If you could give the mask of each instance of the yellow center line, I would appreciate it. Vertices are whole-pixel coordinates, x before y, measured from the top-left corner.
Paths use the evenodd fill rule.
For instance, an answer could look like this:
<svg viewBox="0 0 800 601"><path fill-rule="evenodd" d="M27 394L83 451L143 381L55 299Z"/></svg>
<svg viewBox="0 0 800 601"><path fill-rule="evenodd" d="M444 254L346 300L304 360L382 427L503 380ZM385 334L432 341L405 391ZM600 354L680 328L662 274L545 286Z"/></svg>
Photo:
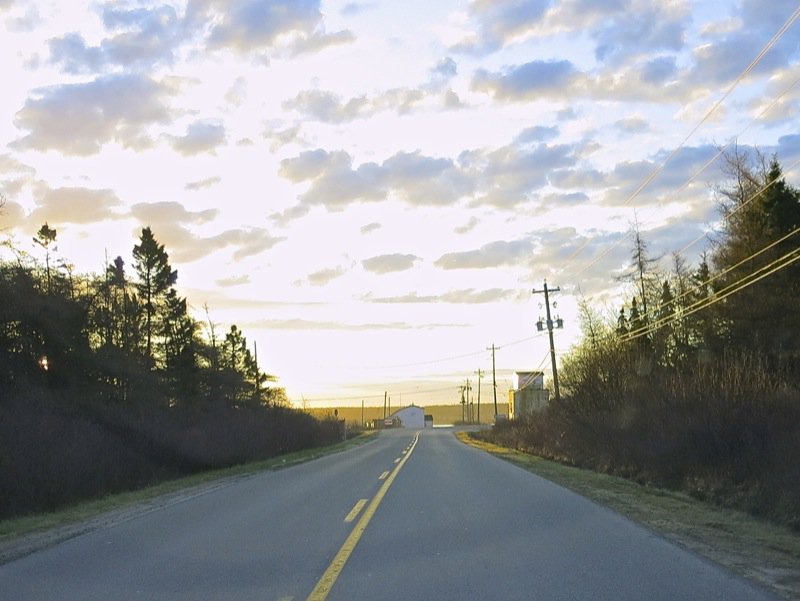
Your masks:
<svg viewBox="0 0 800 601"><path fill-rule="evenodd" d="M389 471L385 471L379 476L379 480L383 480L387 477L388 477L390 472Z"/></svg>
<svg viewBox="0 0 800 601"><path fill-rule="evenodd" d="M361 510L366 504L368 501L368 499L359 499L356 503L352 509L346 517L344 521L348 523L354 521L356 517Z"/></svg>
<svg viewBox="0 0 800 601"><path fill-rule="evenodd" d="M384 482L358 521L348 537L308 597L306 601L325 601L334 584L356 546L377 509L400 470L409 458L419 438L418 432L414 439L409 452L395 468Z"/></svg>

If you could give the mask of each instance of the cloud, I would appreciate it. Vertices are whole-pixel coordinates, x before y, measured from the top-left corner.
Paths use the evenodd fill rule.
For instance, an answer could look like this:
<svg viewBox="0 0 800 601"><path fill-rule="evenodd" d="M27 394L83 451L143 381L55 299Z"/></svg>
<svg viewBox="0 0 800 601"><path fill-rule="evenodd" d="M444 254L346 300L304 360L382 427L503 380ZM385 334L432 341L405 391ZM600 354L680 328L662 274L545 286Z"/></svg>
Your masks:
<svg viewBox="0 0 800 601"><path fill-rule="evenodd" d="M120 219L121 215L113 210L121 204L119 199L113 191L108 189L92 189L77 187L50 188L46 186L41 186L36 194L36 207L30 216L30 222L40 224L47 222L54 226L62 223L89 224L109 220Z"/></svg>
<svg viewBox="0 0 800 601"><path fill-rule="evenodd" d="M346 271L345 267L338 266L340 267L322 269L308 275L306 279L311 286L322 286L326 285L333 280L342 276Z"/></svg>
<svg viewBox="0 0 800 601"><path fill-rule="evenodd" d="M276 237L263 228L239 228L227 230L215 235L207 237L196 236L185 224L198 225L211 221L217 214L217 209L194 212L187 211L178 203L164 202L133 205L131 214L143 224L151 227L156 238L170 249L170 255L176 262L187 263L200 259L210 254L227 249L232 251L233 260L242 260L248 257L258 255L286 239L282 237Z"/></svg>
<svg viewBox="0 0 800 601"><path fill-rule="evenodd" d="M192 24L195 31L207 31L206 43L211 50L230 49L241 54L263 54L271 50L282 49L288 51L289 56L295 56L302 53L315 52L333 45L348 43L354 40L352 32L346 30L329 33L325 30L324 19L319 0L242 0L236 3L225 0L194 0L187 9L187 22Z"/></svg>
<svg viewBox="0 0 800 601"><path fill-rule="evenodd" d="M311 206L323 205L330 210L341 210L354 202L374 202L395 198L413 206L449 206L462 200L472 199L472 204L508 208L527 202L536 188L546 184L552 171L574 165L578 161L572 146L540 144L533 146L516 141L497 149L465 151L456 159L426 156L420 152L398 152L380 163L368 162L354 167L352 155L345 151L309 150L281 161L279 174L295 183L309 183L309 188L299 196L299 205L271 217L283 225L295 217L304 216ZM526 140L534 134L541 136L550 135L545 130L523 133Z"/></svg>
<svg viewBox="0 0 800 601"><path fill-rule="evenodd" d="M197 121L188 125L185 136L167 136L173 149L184 156L189 156L204 153L208 153L215 154L215 148L226 143L226 134L224 125L218 122L202 121Z"/></svg>
<svg viewBox="0 0 800 601"><path fill-rule="evenodd" d="M649 122L641 116L631 116L619 120L614 123L615 126L621 133L632 134L643 132L649 130Z"/></svg>
<svg viewBox="0 0 800 601"><path fill-rule="evenodd" d="M208 248L210 252L226 248L234 248L233 259L239 261L251 256L256 256L273 247L287 238L273 236L267 229L250 227L228 230L217 235L200 240L200 245Z"/></svg>
<svg viewBox="0 0 800 601"><path fill-rule="evenodd" d="M68 155L86 156L98 153L105 144L115 141L126 147L137 149L152 145L147 133L148 126L168 122L173 114L165 103L174 90L146 76L133 74L104 76L86 83L56 85L37 89L16 114L14 122L17 127L31 132L11 144L14 148L41 150L56 150Z"/></svg>
<svg viewBox="0 0 800 601"><path fill-rule="evenodd" d="M238 76L225 95L225 100L234 106L240 106L245 100L247 96L247 89L248 91L247 81L243 76Z"/></svg>
<svg viewBox="0 0 800 601"><path fill-rule="evenodd" d="M185 185L185 189L191 191L195 191L213 186L219 184L223 179L219 176L214 176L197 181L190 182Z"/></svg>
<svg viewBox="0 0 800 601"><path fill-rule="evenodd" d="M685 29L691 17L687 9L668 5L662 6L656 3L621 11L594 32L591 36L596 40L595 57L601 61L614 61L618 59L628 60L630 56L666 50L677 52L683 48L686 34Z"/></svg>
<svg viewBox="0 0 800 601"><path fill-rule="evenodd" d="M270 149L274 152L287 145L293 143L304 144L300 135L301 129L300 123L283 129L268 129L263 132L262 137L267 140L271 141Z"/></svg>
<svg viewBox="0 0 800 601"><path fill-rule="evenodd" d="M8 30L14 32L21 32L25 33L30 32L44 22L36 6L32 5L27 7L25 13L17 17L10 17L6 20L5 25ZM3 2L0 0L0 12L3 12ZM12 3L11 0L5 7L10 7Z"/></svg>
<svg viewBox="0 0 800 601"><path fill-rule="evenodd" d="M363 225L360 229L362 234L366 234L379 229L382 227L380 223L375 222L371 222L371 223Z"/></svg>
<svg viewBox="0 0 800 601"><path fill-rule="evenodd" d="M660 56L647 61L641 68L640 78L643 82L654 85L661 84L673 78L677 73L676 56Z"/></svg>
<svg viewBox="0 0 800 601"><path fill-rule="evenodd" d="M512 241L498 241L489 243L476 250L450 253L444 254L434 262L435 266L445 270L462 269L475 269L492 268L518 264L521 260L529 259L533 249L531 241L527 239Z"/></svg>
<svg viewBox="0 0 800 601"><path fill-rule="evenodd" d="M318 0L245 0L233 3L212 0L195 4L217 9L214 14L208 41L212 48L230 48L244 53L273 46L281 36L294 32L312 33L323 20Z"/></svg>
<svg viewBox="0 0 800 601"><path fill-rule="evenodd" d="M377 7L377 2L350 2L341 9L342 16L353 16L361 14Z"/></svg>
<svg viewBox="0 0 800 601"><path fill-rule="evenodd" d="M366 297L362 300L373 303L392 304L425 304L440 303L463 304L482 304L498 302L516 297L519 291L515 289L505 289L495 288L483 290L477 290L471 288L450 291L443 294L421 296L414 292L405 295L389 297Z"/></svg>
<svg viewBox="0 0 800 601"><path fill-rule="evenodd" d="M431 323L421 324L412 324L405 322L348 323L329 321L318 321L296 318L283 320L277 319L266 319L249 322L245 325L249 328L280 330L321 330L356 331L405 330L451 328L457 328L464 327L464 324Z"/></svg>
<svg viewBox="0 0 800 601"><path fill-rule="evenodd" d="M293 182L312 181L310 189L300 197L302 204L312 205L317 204L323 205L330 209L340 210L352 202L384 200L388 192L383 181L385 176L380 166L374 163L365 163L353 169L351 156L345 151L328 152L320 149L312 151L304 151L298 157L281 161L279 173Z"/></svg>
<svg viewBox="0 0 800 601"><path fill-rule="evenodd" d="M473 192L473 181L451 159L428 157L417 151L412 153L400 152L387 159L382 165L386 183L392 188L397 196L412 205L432 205L437 206L448 205Z"/></svg>
<svg viewBox="0 0 800 601"><path fill-rule="evenodd" d="M193 212L186 210L184 206L177 202L157 202L153 203L140 203L134 204L131 208L131 215L145 225L157 226L163 224L183 223L200 224L206 223L212 221L220 212L216 209L208 209L203 211Z"/></svg>
<svg viewBox="0 0 800 601"><path fill-rule="evenodd" d="M556 96L560 97L565 96L565 89L572 86L579 74L572 63L567 60L536 60L520 65L506 68L499 72L491 72L484 69L478 69L473 77L470 87L473 91L489 93L496 99L507 101L528 101L543 98Z"/></svg>
<svg viewBox="0 0 800 601"><path fill-rule="evenodd" d="M225 288L238 286L243 285L250 283L250 279L249 275L245 274L246 275L228 277L215 280L215 282L217 285Z"/></svg>
<svg viewBox="0 0 800 601"><path fill-rule="evenodd" d="M413 268L415 262L421 260L420 257L409 254L388 254L369 258L362 261L362 265L365 270L377 274L384 274L393 272L404 271Z"/></svg>
<svg viewBox="0 0 800 601"><path fill-rule="evenodd" d="M465 234L474 229L478 225L479 221L476 217L473 216L464 224L455 228L455 232L459 234Z"/></svg>
<svg viewBox="0 0 800 601"><path fill-rule="evenodd" d="M456 76L458 71L456 62L451 57L444 57L431 68L431 77L432 81L441 82L446 82Z"/></svg>
<svg viewBox="0 0 800 601"><path fill-rule="evenodd" d="M356 39L355 35L349 30L344 30L333 33L317 32L313 34L300 36L293 44L290 51L291 56L298 56L302 54L315 53L332 46L348 44L354 42Z"/></svg>
<svg viewBox="0 0 800 601"><path fill-rule="evenodd" d="M309 205L298 204L283 211L271 214L269 217L276 225L282 226L286 226L293 221L301 218L308 214L310 210Z"/></svg>
<svg viewBox="0 0 800 601"><path fill-rule="evenodd" d="M545 142L553 139L557 137L559 133L559 128L556 126L533 126L525 129L517 135L514 141L518 144L528 144L536 142Z"/></svg>
<svg viewBox="0 0 800 601"><path fill-rule="evenodd" d="M285 101L282 106L286 110L295 110L312 119L328 123L340 123L352 121L369 115L369 104L365 97L352 98L346 101L331 92L316 90L300 91L293 99Z"/></svg>
<svg viewBox="0 0 800 601"><path fill-rule="evenodd" d="M410 153L400 152L387 159L381 164L369 162L353 167L353 157L348 152L316 149L282 161L279 172L284 177L296 183L310 181L310 187L300 198L300 204L305 206L322 205L331 210L341 210L351 203L386 200L391 193L408 203L417 206L439 206L449 204L472 191L472 182L451 159L429 157L417 152ZM284 221L291 214L285 213L273 217ZM290 210L302 216L307 212L297 208Z"/></svg>
<svg viewBox="0 0 800 601"><path fill-rule="evenodd" d="M71 33L49 40L50 62L70 73L93 73L116 67L141 70L148 69L160 64L172 64L176 47L182 42L185 31L177 13L173 7L165 5L150 8L140 7L129 9L108 5L102 8L102 20L106 30L115 34L102 40L99 46L88 46L81 34Z"/></svg>
<svg viewBox="0 0 800 601"><path fill-rule="evenodd" d="M553 171L574 165L577 161L572 146L540 144L532 148L511 144L492 151L482 151L463 154L461 159L481 182L479 191L472 203L508 208L516 206L529 200L534 190L546 184Z"/></svg>
<svg viewBox="0 0 800 601"><path fill-rule="evenodd" d="M25 212L21 205L0 195L0 232L9 229L13 229L21 226L26 223L30 223L26 217Z"/></svg>
<svg viewBox="0 0 800 601"><path fill-rule="evenodd" d="M446 89L447 84L457 73L457 65L451 58L445 57L435 64L430 70L429 80L417 86L396 88L385 90L372 96L362 95L346 99L335 93L323 90L304 90L282 104L284 110L295 110L305 118L327 123L339 124L367 118L384 111L394 111L398 114L406 114L419 106L432 104L441 108L450 109L462 108L462 104L457 94L451 89Z"/></svg>
<svg viewBox="0 0 800 601"><path fill-rule="evenodd" d="M470 16L476 27L475 33L464 39L451 49L455 52L463 52L476 54L492 52L510 43L515 39L521 37L532 29L536 24L540 22L550 4L549 0L474 0L470 3L469 10Z"/></svg>

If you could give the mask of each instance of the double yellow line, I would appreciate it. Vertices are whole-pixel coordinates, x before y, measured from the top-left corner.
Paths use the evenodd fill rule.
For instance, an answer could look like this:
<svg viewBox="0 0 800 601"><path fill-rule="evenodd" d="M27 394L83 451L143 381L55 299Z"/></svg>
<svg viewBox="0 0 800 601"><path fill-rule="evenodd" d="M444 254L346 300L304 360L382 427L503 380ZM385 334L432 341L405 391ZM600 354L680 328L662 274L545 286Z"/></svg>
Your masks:
<svg viewBox="0 0 800 601"><path fill-rule="evenodd" d="M356 546L377 509L400 470L411 455L419 439L419 432L414 438L412 443L389 476L388 476L338 552L308 597L306 601L325 601L334 584Z"/></svg>

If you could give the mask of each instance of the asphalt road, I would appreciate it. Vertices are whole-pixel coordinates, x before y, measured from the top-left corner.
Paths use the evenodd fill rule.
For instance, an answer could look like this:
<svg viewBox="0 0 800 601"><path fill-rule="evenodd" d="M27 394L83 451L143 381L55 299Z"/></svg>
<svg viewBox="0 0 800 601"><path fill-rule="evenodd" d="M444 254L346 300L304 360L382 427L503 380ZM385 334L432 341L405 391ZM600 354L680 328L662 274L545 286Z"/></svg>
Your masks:
<svg viewBox="0 0 800 601"><path fill-rule="evenodd" d="M209 493L70 540L0 567L0 600L34 600L257 600L261 601L344 600L560 600L735 601L775 599L703 559L585 499L507 463L460 443L446 430L406 431L385 431L375 442L284 470L262 473Z"/></svg>

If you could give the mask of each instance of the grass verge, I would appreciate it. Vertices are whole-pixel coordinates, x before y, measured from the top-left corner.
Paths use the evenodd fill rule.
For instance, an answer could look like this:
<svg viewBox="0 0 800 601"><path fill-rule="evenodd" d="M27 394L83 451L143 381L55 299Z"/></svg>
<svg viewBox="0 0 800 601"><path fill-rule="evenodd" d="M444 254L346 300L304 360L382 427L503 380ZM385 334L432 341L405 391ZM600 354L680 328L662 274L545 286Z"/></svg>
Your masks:
<svg viewBox="0 0 800 601"><path fill-rule="evenodd" d="M709 505L684 494L641 485L626 479L565 465L477 439L468 432L459 432L455 435L463 442L492 454L597 502L656 532L675 543L691 550L770 590L786 599L800 601L800 536L788 529L758 519L746 514Z"/></svg>
<svg viewBox="0 0 800 601"><path fill-rule="evenodd" d="M347 440L330 446L304 450L275 457L267 460L239 465L224 469L208 471L177 479L163 482L138 490L115 494L102 498L84 502L50 513L27 516L0 521L0 564L100 527L107 526L211 491L228 485L233 482L260 472L281 469L351 448L366 443L374 438L375 430L359 434Z"/></svg>

